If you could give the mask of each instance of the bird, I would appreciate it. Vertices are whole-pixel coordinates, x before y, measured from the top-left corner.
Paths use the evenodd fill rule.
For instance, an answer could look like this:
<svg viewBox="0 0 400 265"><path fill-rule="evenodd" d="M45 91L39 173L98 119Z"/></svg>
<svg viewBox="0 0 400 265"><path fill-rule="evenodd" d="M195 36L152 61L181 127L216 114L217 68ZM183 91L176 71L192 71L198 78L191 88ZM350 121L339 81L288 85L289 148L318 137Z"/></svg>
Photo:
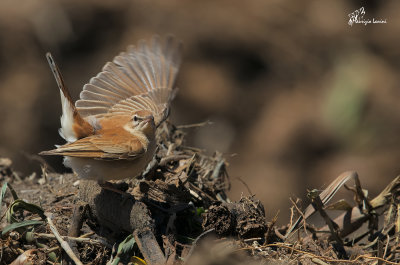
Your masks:
<svg viewBox="0 0 400 265"><path fill-rule="evenodd" d="M51 54L45 54L60 91L62 109L60 135L67 143L63 145L56 145L55 149L40 152L39 155L49 155L64 156L63 164L71 169L79 178L97 181L101 187L107 187L108 181L138 177L154 157L156 149L156 130L167 118L169 114L170 104L176 92L175 83L181 60L182 43L171 36L164 38L155 35L150 41L140 40L136 46L130 46L114 58L111 62L107 62L99 73L83 86L79 99L74 104L60 71Z"/></svg>

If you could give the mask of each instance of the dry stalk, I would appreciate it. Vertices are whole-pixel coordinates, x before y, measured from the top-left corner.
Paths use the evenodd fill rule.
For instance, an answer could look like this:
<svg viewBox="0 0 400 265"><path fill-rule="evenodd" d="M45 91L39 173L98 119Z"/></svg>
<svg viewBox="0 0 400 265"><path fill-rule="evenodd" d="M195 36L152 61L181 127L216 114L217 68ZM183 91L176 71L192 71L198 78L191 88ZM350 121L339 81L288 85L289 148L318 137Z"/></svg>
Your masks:
<svg viewBox="0 0 400 265"><path fill-rule="evenodd" d="M65 240L69 240L81 243L86 243L96 245L104 246L105 245L104 243L106 242L101 242L101 241L85 237L76 237L64 236L60 236L61 238ZM56 237L54 234L36 233L34 234L39 238L52 239L56 239ZM108 245L107 247L113 247L109 245Z"/></svg>
<svg viewBox="0 0 400 265"><path fill-rule="evenodd" d="M324 209L324 207L323 203L320 198L318 193L315 191L310 191L307 196L311 199L311 202L314 208L318 211L325 221L329 228L331 232L331 234L335 241L343 248L343 242L339 235L338 230L338 225L332 221Z"/></svg>
<svg viewBox="0 0 400 265"><path fill-rule="evenodd" d="M48 223L52 232L61 245L61 246L70 258L74 261L76 265L83 265L83 264L73 252L71 248L67 242L63 240L54 224L53 223L51 219L51 214L47 213L46 215Z"/></svg>
<svg viewBox="0 0 400 265"><path fill-rule="evenodd" d="M309 234L307 233L307 229L306 218L304 214L299 208L297 205L297 204L291 197L290 200L293 205L297 211L300 215L300 218L298 220L301 218L302 223L303 221L303 225L302 225L304 229L305 234ZM293 225L290 227L294 227ZM290 233L285 234L287 235Z"/></svg>

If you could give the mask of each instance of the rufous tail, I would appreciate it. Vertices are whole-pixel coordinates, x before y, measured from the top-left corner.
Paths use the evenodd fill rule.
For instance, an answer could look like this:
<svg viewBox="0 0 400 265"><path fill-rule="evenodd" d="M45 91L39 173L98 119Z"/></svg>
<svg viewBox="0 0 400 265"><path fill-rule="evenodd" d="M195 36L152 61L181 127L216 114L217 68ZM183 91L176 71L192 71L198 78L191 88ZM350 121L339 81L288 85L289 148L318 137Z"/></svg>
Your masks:
<svg viewBox="0 0 400 265"><path fill-rule="evenodd" d="M46 55L49 65L56 80L60 93L62 106L61 127L59 130L60 135L68 142L73 142L79 139L87 136L93 133L94 131L93 127L85 120L81 116L77 110L72 100L70 93L65 84L62 76L60 71L51 54L52 53L47 53Z"/></svg>

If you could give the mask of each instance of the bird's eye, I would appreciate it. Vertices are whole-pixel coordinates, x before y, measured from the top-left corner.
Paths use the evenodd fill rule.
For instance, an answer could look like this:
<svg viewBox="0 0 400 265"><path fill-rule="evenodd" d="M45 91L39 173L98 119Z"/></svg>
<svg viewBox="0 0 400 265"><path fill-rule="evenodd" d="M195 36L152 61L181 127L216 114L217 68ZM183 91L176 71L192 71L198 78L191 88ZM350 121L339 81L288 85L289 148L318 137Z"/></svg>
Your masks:
<svg viewBox="0 0 400 265"><path fill-rule="evenodd" d="M134 115L133 120L133 121L137 122L135 121L138 121L138 119L137 115Z"/></svg>

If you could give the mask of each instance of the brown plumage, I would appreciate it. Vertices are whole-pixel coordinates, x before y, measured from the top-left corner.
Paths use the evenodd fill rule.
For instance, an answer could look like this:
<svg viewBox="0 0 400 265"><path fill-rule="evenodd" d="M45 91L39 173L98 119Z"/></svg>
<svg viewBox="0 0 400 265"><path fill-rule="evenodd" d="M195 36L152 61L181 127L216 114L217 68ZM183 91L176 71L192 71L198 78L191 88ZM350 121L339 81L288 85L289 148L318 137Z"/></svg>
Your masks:
<svg viewBox="0 0 400 265"><path fill-rule="evenodd" d="M74 170L80 177L102 181L112 179L119 179L136 176L142 171L153 156L156 148L155 132L157 127L167 118L170 101L174 95L173 88L180 62L181 44L169 36L163 43L156 35L149 44L140 40L138 47L130 46L127 51L120 54L114 58L113 62L108 62L97 76L91 79L89 83L85 85L78 101L74 105L59 70L50 54L47 54L48 61L55 77L60 91L63 113L61 119L60 135L69 142L50 151L41 152L42 155L61 155L65 156L64 164Z"/></svg>

